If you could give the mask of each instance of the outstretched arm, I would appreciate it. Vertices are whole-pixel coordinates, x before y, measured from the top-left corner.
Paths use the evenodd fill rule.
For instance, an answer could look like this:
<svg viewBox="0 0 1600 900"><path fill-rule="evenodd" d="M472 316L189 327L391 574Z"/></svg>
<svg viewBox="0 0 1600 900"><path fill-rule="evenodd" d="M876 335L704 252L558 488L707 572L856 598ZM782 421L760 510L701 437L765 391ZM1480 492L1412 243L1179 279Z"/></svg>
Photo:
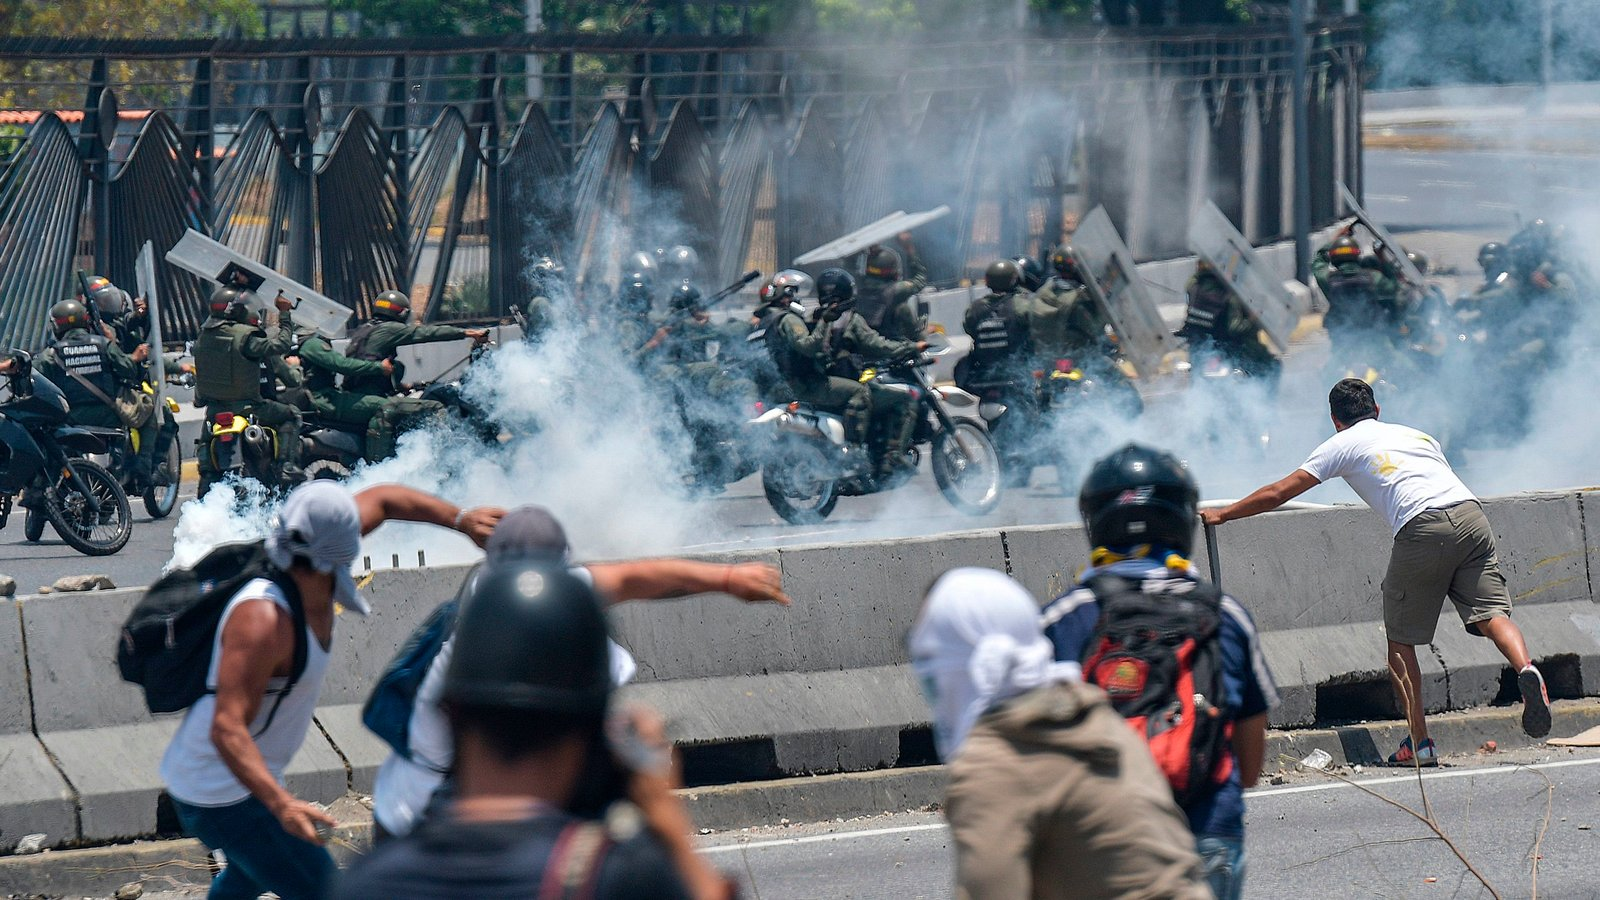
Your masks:
<svg viewBox="0 0 1600 900"><path fill-rule="evenodd" d="M472 539L481 548L505 511L497 507L462 508L430 494L397 484L382 484L357 492L355 499L361 516L362 534L370 533L386 521L406 521L427 523L458 531Z"/></svg>
<svg viewBox="0 0 1600 900"><path fill-rule="evenodd" d="M677 598L700 593L726 593L748 602L774 602L787 606L791 600L783 592L780 574L776 567L763 563L724 565L680 559L655 559L629 562L595 564L586 567L593 577L595 589L611 603L633 600Z"/></svg>
<svg viewBox="0 0 1600 900"><path fill-rule="evenodd" d="M1201 514L1203 522L1208 525L1217 525L1225 522L1252 516L1275 509L1321 482L1303 469L1297 469L1289 475L1278 481L1260 488L1241 500L1221 508L1203 510Z"/></svg>

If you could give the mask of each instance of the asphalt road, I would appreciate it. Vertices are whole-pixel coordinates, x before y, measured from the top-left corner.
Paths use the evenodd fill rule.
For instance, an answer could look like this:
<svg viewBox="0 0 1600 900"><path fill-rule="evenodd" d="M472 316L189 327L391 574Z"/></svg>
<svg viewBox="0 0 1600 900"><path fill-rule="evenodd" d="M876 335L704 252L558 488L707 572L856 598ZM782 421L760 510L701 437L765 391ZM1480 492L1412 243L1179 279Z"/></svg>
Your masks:
<svg viewBox="0 0 1600 900"><path fill-rule="evenodd" d="M1542 749L1493 756L1469 755L1446 758L1441 769L1424 774L1421 788L1412 774L1355 774L1357 788L1322 775L1301 775L1280 786L1265 786L1251 792L1247 804L1247 897L1279 900L1372 897L1478 898L1491 896L1427 826L1379 796L1420 811L1424 791L1437 824L1502 897L1533 895L1533 858L1538 855L1537 895L1565 900L1600 896L1592 864L1600 845L1600 812L1594 799L1600 791L1600 750ZM747 896L770 900L900 900L950 898L954 871L953 851L942 817L935 813L913 813L852 820L741 830L702 837L701 846L715 865L743 881ZM200 897L199 888L145 895L153 900Z"/></svg>
<svg viewBox="0 0 1600 900"><path fill-rule="evenodd" d="M1600 157L1507 150L1443 150L1417 151L1368 149L1365 154L1365 205L1370 213L1393 231L1438 230L1486 231L1504 238L1516 230L1518 218L1525 222L1539 216L1558 221L1589 214L1600 202Z"/></svg>

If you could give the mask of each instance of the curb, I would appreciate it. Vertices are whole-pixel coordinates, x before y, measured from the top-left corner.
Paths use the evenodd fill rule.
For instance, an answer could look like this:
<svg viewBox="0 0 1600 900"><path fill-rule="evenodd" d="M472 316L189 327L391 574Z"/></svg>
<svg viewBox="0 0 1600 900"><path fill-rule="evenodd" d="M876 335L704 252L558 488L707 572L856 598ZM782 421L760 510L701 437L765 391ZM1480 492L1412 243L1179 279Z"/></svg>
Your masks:
<svg viewBox="0 0 1600 900"><path fill-rule="evenodd" d="M726 831L760 825L812 822L936 808L943 801L947 780L942 765L753 782L680 791L695 824L703 830ZM194 839L140 841L108 847L48 851L36 855L0 857L0 894L111 895L120 885L138 881L153 889L165 889L177 884L203 885L210 877L206 850ZM1322 729L1268 732L1266 751L1268 772L1288 769L1314 749L1323 749L1333 757L1333 765L1369 765L1382 759L1406 734L1404 722L1383 720ZM1541 744L1520 731L1520 705L1429 716L1429 731L1447 753L1471 753L1489 738L1506 750ZM1556 701L1552 706L1553 734L1571 735L1600 724L1600 699ZM332 843L341 862L366 850L370 842L371 823L364 810L339 827Z"/></svg>

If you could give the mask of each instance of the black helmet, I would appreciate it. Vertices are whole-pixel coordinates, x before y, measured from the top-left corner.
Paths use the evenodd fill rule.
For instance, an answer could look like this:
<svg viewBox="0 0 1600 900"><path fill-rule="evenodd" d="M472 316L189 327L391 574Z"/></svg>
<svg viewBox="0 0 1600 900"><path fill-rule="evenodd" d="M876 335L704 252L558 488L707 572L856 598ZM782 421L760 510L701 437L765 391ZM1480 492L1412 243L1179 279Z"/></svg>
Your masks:
<svg viewBox="0 0 1600 900"><path fill-rule="evenodd" d="M650 312L653 302L653 283L649 272L637 271L624 278L620 299L620 305L625 312L637 315L644 315Z"/></svg>
<svg viewBox="0 0 1600 900"><path fill-rule="evenodd" d="M604 715L611 690L606 620L593 589L557 562L520 559L486 564L464 593L451 658L444 680L443 697L449 703L520 711L572 715Z"/></svg>
<svg viewBox="0 0 1600 900"><path fill-rule="evenodd" d="M1059 277L1068 280L1081 282L1083 278L1078 266L1075 252L1070 245L1061 245L1051 255L1050 260L1052 268Z"/></svg>
<svg viewBox="0 0 1600 900"><path fill-rule="evenodd" d="M1477 261L1487 277L1493 278L1506 271L1508 262L1508 251L1505 245L1498 242L1489 242L1482 245L1478 252Z"/></svg>
<svg viewBox="0 0 1600 900"><path fill-rule="evenodd" d="M535 262L532 270L534 279L537 284L546 285L553 281L558 283L564 278L565 270L561 263L549 256L543 256Z"/></svg>
<svg viewBox="0 0 1600 900"><path fill-rule="evenodd" d="M87 307L76 299L67 299L53 305L49 314L54 335L58 338L70 330L90 328L91 321Z"/></svg>
<svg viewBox="0 0 1600 900"><path fill-rule="evenodd" d="M1352 237L1348 235L1343 235L1333 242L1328 251L1328 259L1335 263L1360 261L1361 253L1361 248L1358 242Z"/></svg>
<svg viewBox="0 0 1600 900"><path fill-rule="evenodd" d="M372 302L373 317L377 318L403 322L409 319L411 311L411 302L406 295L396 290L385 290L376 296Z"/></svg>
<svg viewBox="0 0 1600 900"><path fill-rule="evenodd" d="M653 280L657 272L658 260L656 253L645 251L637 251L630 255L622 267L625 271L640 272L644 273Z"/></svg>
<svg viewBox="0 0 1600 900"><path fill-rule="evenodd" d="M699 265L698 255L694 249L686 245L677 245L668 249L661 255L660 270L671 281L691 281L697 276Z"/></svg>
<svg viewBox="0 0 1600 900"><path fill-rule="evenodd" d="M1043 285L1045 278L1045 270L1039 262L1026 254L1020 254L1013 259L1019 269L1023 288L1029 291L1036 291Z"/></svg>
<svg viewBox="0 0 1600 900"><path fill-rule="evenodd" d="M116 316L121 314L128 299L128 295L103 276L96 275L88 279L88 292L84 302L93 301L103 315Z"/></svg>
<svg viewBox="0 0 1600 900"><path fill-rule="evenodd" d="M816 280L816 286L819 303L823 305L837 308L846 307L854 303L856 286L854 277L846 270L836 267L826 269L819 274Z"/></svg>
<svg viewBox="0 0 1600 900"><path fill-rule="evenodd" d="M213 291L208 303L210 314L215 317L242 323L247 321L249 314L249 305L254 296L250 291L225 284Z"/></svg>
<svg viewBox="0 0 1600 900"><path fill-rule="evenodd" d="M1543 219L1534 219L1508 241L1509 261L1519 274L1525 277L1530 275L1551 258L1553 246L1551 227Z"/></svg>
<svg viewBox="0 0 1600 900"><path fill-rule="evenodd" d="M893 280L899 279L901 272L901 258L895 250L885 247L878 247L870 253L867 260L865 270L866 275L882 279Z"/></svg>
<svg viewBox="0 0 1600 900"><path fill-rule="evenodd" d="M670 296L670 309L675 312L690 312L702 308L702 300L703 296L700 290L688 281L683 281L674 290Z"/></svg>
<svg viewBox="0 0 1600 900"><path fill-rule="evenodd" d="M1427 256L1419 251L1407 249L1404 252L1406 257L1417 270L1420 275L1426 276L1429 272L1430 264Z"/></svg>
<svg viewBox="0 0 1600 900"><path fill-rule="evenodd" d="M1186 557L1191 550L1198 511L1199 489L1186 467L1173 455L1132 442L1095 463L1082 484L1079 499L1080 512L1092 547L1126 548L1146 544L1166 547Z"/></svg>
<svg viewBox="0 0 1600 900"><path fill-rule="evenodd" d="M1021 270L1013 260L1003 259L991 263L985 272L985 283L991 291L997 294L1008 293L1016 288L1021 278Z"/></svg>

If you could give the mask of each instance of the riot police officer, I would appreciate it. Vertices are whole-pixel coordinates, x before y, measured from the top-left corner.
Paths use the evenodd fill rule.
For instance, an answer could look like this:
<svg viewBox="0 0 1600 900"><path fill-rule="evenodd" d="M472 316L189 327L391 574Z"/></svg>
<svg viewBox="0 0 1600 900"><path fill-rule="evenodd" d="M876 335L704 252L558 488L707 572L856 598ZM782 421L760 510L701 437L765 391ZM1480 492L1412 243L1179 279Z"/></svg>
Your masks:
<svg viewBox="0 0 1600 900"><path fill-rule="evenodd" d="M1193 350L1213 349L1250 377L1264 378L1274 385L1281 373L1281 363L1262 337L1260 327L1247 311L1243 303L1205 258L1201 258L1185 289L1187 306L1184 324L1177 334L1186 339Z"/></svg>
<svg viewBox="0 0 1600 900"><path fill-rule="evenodd" d="M372 369L360 374L344 376L342 384L345 391L383 400L369 421L367 440L368 456L379 459L393 455L400 430L407 420L441 413L444 407L436 401L400 396L399 386L404 376L403 366L394 356L399 347L423 343L453 341L468 338L481 345L490 336L486 329L465 329L454 326L410 323L411 303L407 296L394 289L379 294L372 303L373 318L352 333L345 355L354 360L376 363L389 362L388 368ZM372 409L373 402L368 399L362 409Z"/></svg>
<svg viewBox="0 0 1600 900"><path fill-rule="evenodd" d="M1072 359L1081 366L1104 354L1107 320L1086 287L1073 250L1068 244L1053 250L1050 260L1053 274L1036 289L1028 324L1035 350L1051 364L1056 359Z"/></svg>
<svg viewBox="0 0 1600 900"><path fill-rule="evenodd" d="M325 421L358 429L365 433L366 459L370 462L379 461L391 453L396 421L374 430L373 422L393 400L410 398L390 398L346 390L340 387L339 378L393 377L393 362L387 359L376 361L354 359L338 352L327 338L317 331L301 335L298 352L309 410ZM440 409L439 405L430 401L422 401ZM401 415L397 411L391 418Z"/></svg>
<svg viewBox="0 0 1600 900"><path fill-rule="evenodd" d="M85 304L94 303L102 324L112 332L109 336L113 338L123 352L131 354L139 345L147 343L150 328L148 305L142 298L134 298L104 277L96 275L88 279L88 294L81 299Z"/></svg>
<svg viewBox="0 0 1600 900"><path fill-rule="evenodd" d="M555 325L558 315L556 302L552 297L567 297L569 292L565 283L565 268L551 256L544 256L535 262L532 271L535 294L528 302L524 314L525 318L523 339L533 343L541 341Z"/></svg>
<svg viewBox="0 0 1600 900"><path fill-rule="evenodd" d="M251 324L252 293L224 285L213 293L210 302L210 316L204 321L194 345L196 403L204 406L208 420L221 412L253 416L258 423L276 430L276 461L281 481L292 485L304 479L299 464L301 416L297 408L276 400L271 358L287 356L293 349L292 304L281 294L273 301L280 315L276 334L269 336L259 323ZM203 473L211 471L209 447L197 455Z"/></svg>
<svg viewBox="0 0 1600 900"><path fill-rule="evenodd" d="M158 419L152 412L137 422L124 421L115 404L119 392L142 390L143 365L150 348L142 343L129 355L104 335L94 333L88 308L77 300L64 300L54 305L49 313L53 340L35 359L35 369L60 388L70 406L69 420L75 424L107 428L126 427L138 435L138 451L129 462L129 473L139 487L155 483L152 462L157 441ZM169 483L173 473L163 472L161 484Z"/></svg>
<svg viewBox="0 0 1600 900"><path fill-rule="evenodd" d="M1033 377L1033 348L1030 326L1033 298L1020 287L1021 272L1014 260L1004 259L992 263L985 272L985 283L991 292L973 301L964 317L964 329L973 341L973 349L958 368L957 381L965 389L984 397L998 398L1008 410L993 427L995 441L1008 470L1007 477L1012 483L1025 483L1031 466L1027 465L1029 433L1038 419L1038 389Z"/></svg>
<svg viewBox="0 0 1600 900"><path fill-rule="evenodd" d="M1390 342L1389 337L1400 323L1399 285L1374 258L1363 256L1361 248L1347 228L1331 242L1319 250L1312 264L1312 273L1329 304L1324 320L1331 346L1330 364L1337 368L1354 363L1385 363ZM1378 359L1361 357L1377 353Z"/></svg>
<svg viewBox="0 0 1600 900"><path fill-rule="evenodd" d="M866 474L870 462L865 445L871 420L872 404L868 388L858 381L829 374L831 359L827 343L831 321L823 317L808 326L795 296L785 290L764 293L766 304L761 317L763 338L774 365L785 380L795 399L841 416L845 432L844 465L855 474ZM830 296L849 275L841 269L827 269L817 281L820 298L825 278L829 283Z"/></svg>
<svg viewBox="0 0 1600 900"><path fill-rule="evenodd" d="M926 333L926 322L916 307L915 296L928 285L927 270L916 250L910 232L903 232L896 238L905 255L910 277L902 279L902 256L890 247L875 246L868 248L865 269L857 292L859 313L874 331L889 340L922 341Z"/></svg>
<svg viewBox="0 0 1600 900"><path fill-rule="evenodd" d="M819 303L818 325L824 327L822 351L827 360L829 376L858 381L862 374L864 362L903 359L926 348L926 342L889 339L876 332L858 311L853 277L843 269L827 269L817 279ZM879 480L914 469L907 455L915 428L917 407L910 392L891 388L875 379L867 383L870 399L872 426L883 440L883 451L876 461L876 473Z"/></svg>

